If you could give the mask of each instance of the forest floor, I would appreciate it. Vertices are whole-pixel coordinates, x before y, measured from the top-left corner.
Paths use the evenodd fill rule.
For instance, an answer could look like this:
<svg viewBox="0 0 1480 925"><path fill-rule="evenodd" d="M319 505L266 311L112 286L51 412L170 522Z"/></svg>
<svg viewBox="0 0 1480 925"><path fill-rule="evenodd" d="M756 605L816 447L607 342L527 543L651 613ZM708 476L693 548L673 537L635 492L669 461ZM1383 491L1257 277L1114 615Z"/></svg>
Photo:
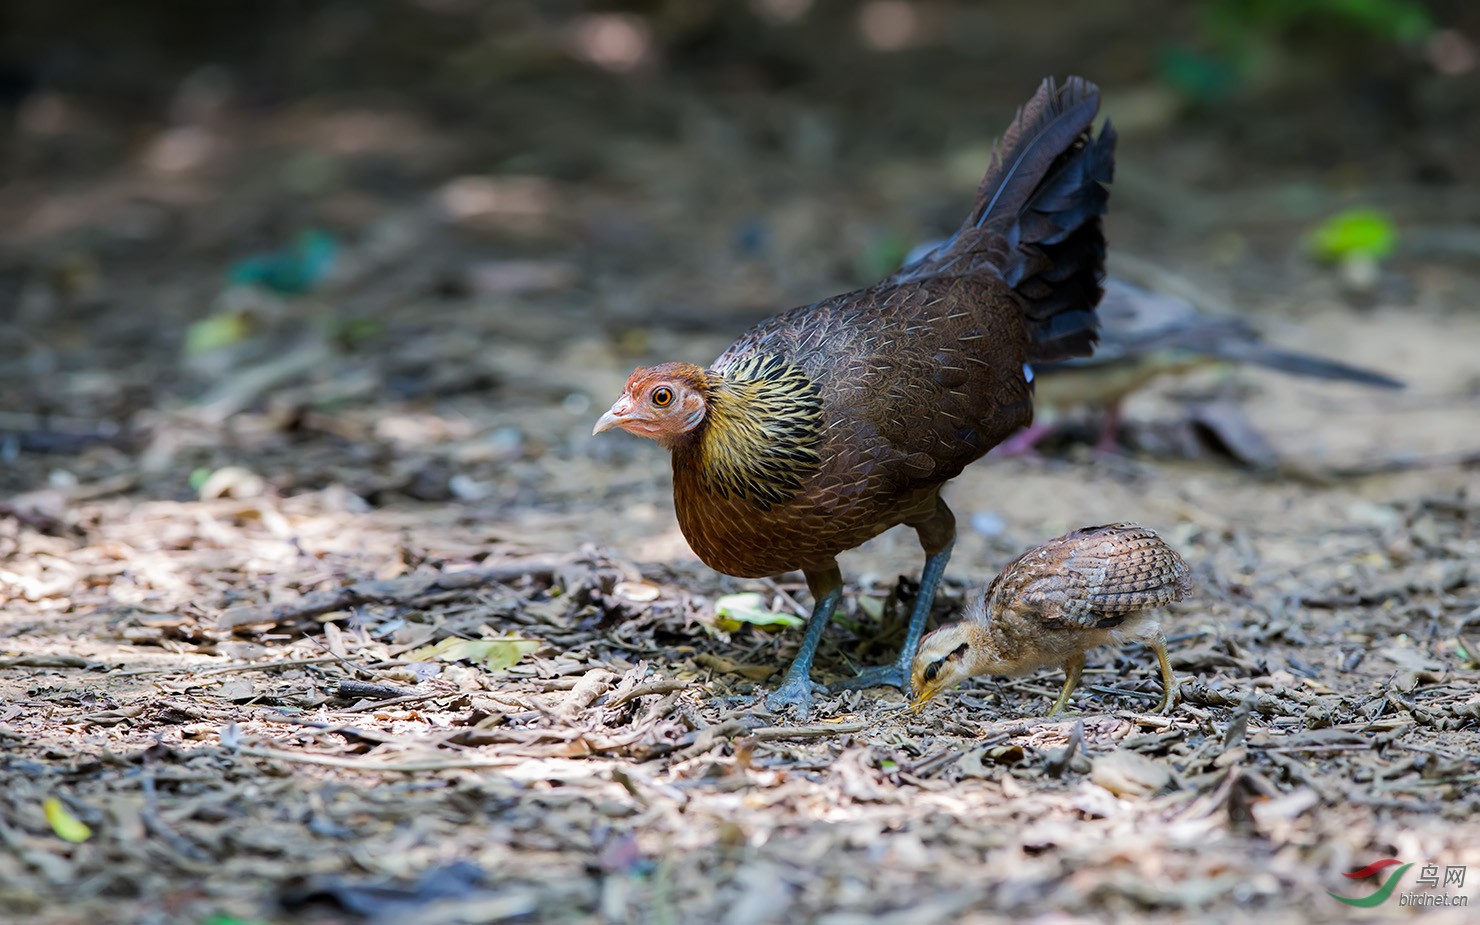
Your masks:
<svg viewBox="0 0 1480 925"><path fill-rule="evenodd" d="M1249 317L1275 342L1387 371L1409 383L1392 394L1244 369L1209 369L1158 384L1130 404L1126 453L1104 457L1063 439L1035 459L983 459L946 490L962 528L936 619L1023 549L1079 525L1131 519L1155 528L1190 561L1198 588L1167 616L1183 704L1166 718L1143 712L1160 694L1153 660L1139 647L1093 655L1070 715L1045 720L1059 677L973 682L911 716L892 690L826 696L803 724L761 705L801 633L717 617L719 596L754 590L776 611L806 614L800 578L730 580L696 562L675 526L666 454L645 440L589 432L634 365L662 359L708 360L756 318L881 276L909 243L949 227L985 163L987 144L1046 67L1018 61L960 116L944 93L935 117L963 127L932 148L813 104L669 88L611 113L574 93L557 121L520 122L540 104L507 92L479 128L448 126L407 105L325 102L253 112L211 108L197 120L128 136L63 102L37 115L13 164L25 179L0 190L7 354L0 387L0 920L42 922L466 921L942 923L1120 921L1472 921L1468 909L1343 905L1379 882L1342 876L1386 857L1411 865L1400 891L1480 899L1480 366L1479 261L1462 250L1477 203L1410 184L1398 150L1355 185L1394 214L1412 244L1357 293L1300 248L1312 219L1351 200L1288 164L1245 177L1199 123L1136 124L1145 100L1110 96L1127 113L1110 249ZM843 558L849 594L817 661L823 682L888 656L921 554L912 534L895 530ZM328 228L338 248L332 272L295 295L225 284L229 269L309 228ZM1274 453L1259 470L1220 452L1189 414L1210 401L1237 410ZM1423 866L1462 877L1463 884L1421 885Z"/></svg>

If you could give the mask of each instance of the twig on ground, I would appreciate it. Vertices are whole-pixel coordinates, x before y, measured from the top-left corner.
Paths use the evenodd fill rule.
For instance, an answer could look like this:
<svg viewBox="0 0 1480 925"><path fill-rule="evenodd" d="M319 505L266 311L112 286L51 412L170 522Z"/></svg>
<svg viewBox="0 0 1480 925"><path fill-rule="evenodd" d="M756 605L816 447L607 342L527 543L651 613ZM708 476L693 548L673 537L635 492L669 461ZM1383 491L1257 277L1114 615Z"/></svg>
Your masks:
<svg viewBox="0 0 1480 925"><path fill-rule="evenodd" d="M680 750L675 757L680 761L687 760L704 754L732 737L750 732L749 728L740 720L733 719L704 728L698 731L692 744Z"/></svg>
<svg viewBox="0 0 1480 925"><path fill-rule="evenodd" d="M497 769L511 767L522 763L529 758L511 756L503 759L462 759L395 762L377 762L308 753L300 753L256 746L240 746L233 750L236 754L267 759L360 771L398 773L417 773L464 769Z"/></svg>
<svg viewBox="0 0 1480 925"><path fill-rule="evenodd" d="M313 617L366 604L407 604L428 594L466 590L490 584L503 583L528 576L548 581L560 566L575 560L570 555L539 555L506 561L495 565L459 572L413 575L395 579L364 581L333 590L310 592L293 601L275 604L251 604L227 608L218 619L217 628L224 630L255 624L276 624Z"/></svg>
<svg viewBox="0 0 1480 925"><path fill-rule="evenodd" d="M692 686L692 682L670 679L658 679L637 686L614 697L602 706L609 708L616 708L622 706L631 701L644 696L669 693L685 690Z"/></svg>
<svg viewBox="0 0 1480 925"><path fill-rule="evenodd" d="M351 679L339 680L334 696L348 700L375 699L381 701L416 696L416 692L389 685L368 683Z"/></svg>
<svg viewBox="0 0 1480 925"><path fill-rule="evenodd" d="M1480 773L1474 773L1459 776L1408 781L1398 781L1375 785L1373 789L1374 793L1387 793L1422 789L1430 787L1465 784L1480 781Z"/></svg>
<svg viewBox="0 0 1480 925"><path fill-rule="evenodd" d="M43 668L67 668L80 669L103 668L104 664L73 656L61 655L31 654L12 658L0 659L0 669L16 667Z"/></svg>
<svg viewBox="0 0 1480 925"><path fill-rule="evenodd" d="M312 658L292 659L277 661L228 665L209 668L197 669L187 666L180 666L165 668L138 669L114 674L113 677L129 677L172 674L188 674L195 677L222 674L263 670L263 671L325 664L338 661L337 657L316 657Z"/></svg>
<svg viewBox="0 0 1480 925"><path fill-rule="evenodd" d="M558 715L567 722L573 721L582 713L599 697L611 688L617 677L609 670L602 667L594 667L583 675L557 709Z"/></svg>
<svg viewBox="0 0 1480 925"><path fill-rule="evenodd" d="M858 721L848 723L761 727L751 730L749 734L757 740L766 740L792 738L817 738L858 732L872 725L872 721Z"/></svg>
<svg viewBox="0 0 1480 925"><path fill-rule="evenodd" d="M429 692L427 693L414 693L388 699L357 704L334 711L342 713L356 713L367 712L387 707L406 703L417 702L432 699L448 692Z"/></svg>
<svg viewBox="0 0 1480 925"><path fill-rule="evenodd" d="M1367 751L1373 749L1375 742L1346 744L1275 746L1270 746L1257 743L1251 743L1250 747L1258 749L1264 754L1323 753L1329 753L1351 751Z"/></svg>

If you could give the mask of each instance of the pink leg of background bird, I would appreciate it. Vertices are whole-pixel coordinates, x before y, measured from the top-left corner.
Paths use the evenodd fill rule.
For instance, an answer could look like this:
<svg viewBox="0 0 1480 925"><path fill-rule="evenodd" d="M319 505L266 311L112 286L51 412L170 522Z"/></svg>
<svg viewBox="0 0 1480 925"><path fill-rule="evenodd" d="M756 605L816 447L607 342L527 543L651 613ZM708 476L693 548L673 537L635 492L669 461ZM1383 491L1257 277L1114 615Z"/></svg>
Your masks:
<svg viewBox="0 0 1480 925"><path fill-rule="evenodd" d="M1053 426L1045 424L1033 424L1018 431L991 451L991 455L1004 458L1017 457L1037 457L1036 445L1053 432Z"/></svg>

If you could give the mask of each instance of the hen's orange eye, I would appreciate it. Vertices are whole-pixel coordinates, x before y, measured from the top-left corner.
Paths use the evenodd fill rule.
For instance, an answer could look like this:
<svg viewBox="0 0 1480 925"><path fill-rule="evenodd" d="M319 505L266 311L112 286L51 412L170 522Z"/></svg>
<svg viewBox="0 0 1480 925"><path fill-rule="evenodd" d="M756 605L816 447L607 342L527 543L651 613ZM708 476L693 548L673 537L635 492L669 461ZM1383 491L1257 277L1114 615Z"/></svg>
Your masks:
<svg viewBox="0 0 1480 925"><path fill-rule="evenodd" d="M673 391L669 388L664 386L656 388L652 393L651 400L656 406L663 407L669 405L673 399Z"/></svg>

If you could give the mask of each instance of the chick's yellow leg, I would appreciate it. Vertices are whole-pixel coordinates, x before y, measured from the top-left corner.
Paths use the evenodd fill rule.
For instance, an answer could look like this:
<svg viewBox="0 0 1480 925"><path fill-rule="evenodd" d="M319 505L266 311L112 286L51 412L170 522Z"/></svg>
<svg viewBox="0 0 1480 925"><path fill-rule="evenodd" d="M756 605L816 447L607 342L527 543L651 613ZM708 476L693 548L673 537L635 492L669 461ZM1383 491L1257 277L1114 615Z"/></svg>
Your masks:
<svg viewBox="0 0 1480 925"><path fill-rule="evenodd" d="M1084 658L1082 654L1067 660L1063 666L1066 676L1065 681L1058 698L1048 715L1052 716L1060 712L1068 705L1071 694L1078 686L1084 665Z"/></svg>
<svg viewBox="0 0 1480 925"><path fill-rule="evenodd" d="M1168 713L1175 705L1178 699L1178 689L1169 658L1166 639L1159 630L1153 639L1147 644L1156 655L1161 674L1164 691L1162 699L1152 711L1159 714Z"/></svg>

